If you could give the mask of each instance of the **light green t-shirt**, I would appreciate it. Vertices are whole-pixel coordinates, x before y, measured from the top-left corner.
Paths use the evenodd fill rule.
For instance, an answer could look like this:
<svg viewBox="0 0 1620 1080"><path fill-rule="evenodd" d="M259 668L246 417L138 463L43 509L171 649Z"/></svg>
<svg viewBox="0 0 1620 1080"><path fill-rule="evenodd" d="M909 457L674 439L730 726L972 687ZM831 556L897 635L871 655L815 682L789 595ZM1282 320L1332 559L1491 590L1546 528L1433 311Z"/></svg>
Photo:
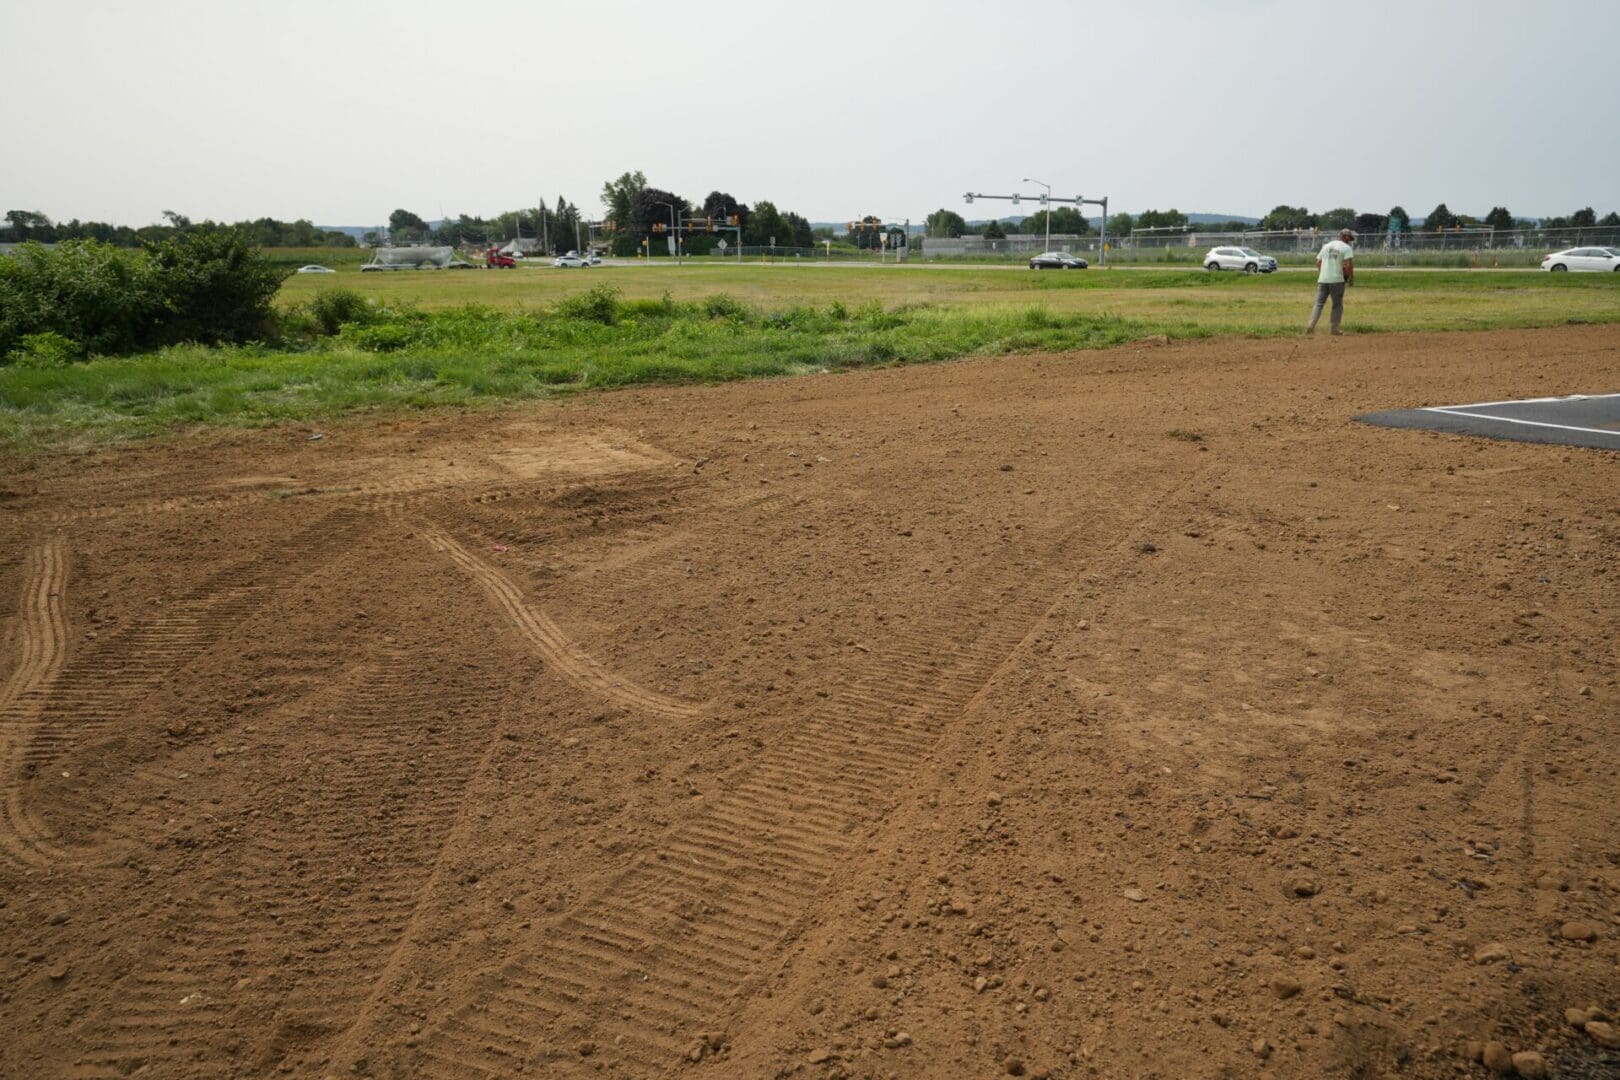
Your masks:
<svg viewBox="0 0 1620 1080"><path fill-rule="evenodd" d="M1318 255L1321 265L1318 281L1322 283L1341 283L1345 281L1343 264L1346 260L1353 259L1353 247L1336 238L1324 245Z"/></svg>

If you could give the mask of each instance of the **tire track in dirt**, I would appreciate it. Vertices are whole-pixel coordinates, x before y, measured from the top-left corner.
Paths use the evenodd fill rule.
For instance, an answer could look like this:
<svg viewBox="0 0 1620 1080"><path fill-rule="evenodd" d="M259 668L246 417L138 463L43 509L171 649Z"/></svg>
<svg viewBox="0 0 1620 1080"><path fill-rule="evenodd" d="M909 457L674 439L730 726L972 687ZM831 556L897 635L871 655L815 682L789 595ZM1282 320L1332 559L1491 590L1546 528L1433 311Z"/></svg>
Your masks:
<svg viewBox="0 0 1620 1080"><path fill-rule="evenodd" d="M0 825L0 856L36 869L60 862L92 863L114 861L126 853L125 843L110 834L94 847L81 848L60 844L29 803L28 781L83 743L122 722L135 704L161 686L171 673L183 668L221 640L286 579L303 574L311 565L318 566L321 553L341 546L363 522L357 512L341 509L322 518L273 553L221 571L142 622L77 655L48 681L17 697L0 714L5 750L0 783L5 784L5 813ZM65 643L65 617L57 633Z"/></svg>
<svg viewBox="0 0 1620 1080"><path fill-rule="evenodd" d="M703 709L648 689L614 675L560 629L543 610L525 600L520 590L502 572L482 561L437 526L426 526L420 531L430 546L443 554L467 576L478 583L544 659L565 678L588 691L655 717L683 719L699 715Z"/></svg>
<svg viewBox="0 0 1620 1080"><path fill-rule="evenodd" d="M189 904L153 934L163 949L118 985L116 1010L96 1018L82 1036L81 1076L113 1077L145 1069L155 1075L239 1075L272 1072L285 1055L313 1049L346 1028L385 973L425 894L464 806L469 783L484 767L498 734L497 706L507 687L496 664L469 675L453 655L424 669L420 656L400 652L350 668L318 701L293 704L298 713L331 712L330 726L342 728L345 746L293 778L269 780L262 825L219 858Z"/></svg>
<svg viewBox="0 0 1620 1080"><path fill-rule="evenodd" d="M887 810L888 792L904 784L942 735L1013 657L1073 575L1060 559L1067 544L1060 543L1032 566L999 565L885 643L881 662L812 714L730 789L594 897L534 934L510 961L479 978L473 995L424 1035L414 1074L441 1078L493 1077L597 1067L638 1076L663 1074L683 1058L705 1054L704 1033L719 1030L747 988L802 923L813 899L822 892ZM1137 512L1125 514L1126 531L1170 492L1141 490ZM1090 520L1084 547L1105 551ZM968 626L978 628L972 638L952 648Z"/></svg>
<svg viewBox="0 0 1620 1080"><path fill-rule="evenodd" d="M68 652L68 631L65 604L69 562L65 539L54 535L27 554L20 599L18 663L0 690L0 774L6 786L0 815L0 850L15 857L29 849L30 841L37 838L38 828L29 815L18 779L36 732L40 706L62 671Z"/></svg>

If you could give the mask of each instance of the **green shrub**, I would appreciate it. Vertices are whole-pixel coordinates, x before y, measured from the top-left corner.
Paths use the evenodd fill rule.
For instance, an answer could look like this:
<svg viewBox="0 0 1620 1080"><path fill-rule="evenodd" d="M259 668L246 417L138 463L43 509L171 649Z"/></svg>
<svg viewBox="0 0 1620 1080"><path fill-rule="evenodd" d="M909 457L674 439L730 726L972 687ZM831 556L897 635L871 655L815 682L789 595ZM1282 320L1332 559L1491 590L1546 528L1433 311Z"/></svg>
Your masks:
<svg viewBox="0 0 1620 1080"><path fill-rule="evenodd" d="M12 258L0 259L0 357L16 350L24 337L51 332L75 344L77 355L120 355L180 342L235 343L274 338L276 329L271 303L287 273L264 258L244 234L228 229L198 228L173 235L139 253L94 241L68 241L53 249L26 243Z"/></svg>
<svg viewBox="0 0 1620 1080"><path fill-rule="evenodd" d="M326 336L336 335L344 324L365 325L373 321L375 312L368 300L354 290L342 288L321 291L309 302L308 309L320 333Z"/></svg>
<svg viewBox="0 0 1620 1080"><path fill-rule="evenodd" d="M224 228L200 228L183 231L147 247L148 266L161 298L163 313L158 335L163 342L236 343L272 339L277 331L271 303L289 272L266 259L245 232Z"/></svg>
<svg viewBox="0 0 1620 1080"><path fill-rule="evenodd" d="M10 258L0 258L0 357L17 350L26 336L51 333L76 343L78 354L119 354L133 351L149 342L162 311L161 298L145 259L137 252L93 241L68 241L51 250L34 243L25 244Z"/></svg>
<svg viewBox="0 0 1620 1080"><path fill-rule="evenodd" d="M742 320L746 319L748 312L744 304L727 294L716 294L705 298L702 302L704 312L710 319L725 319Z"/></svg>
<svg viewBox="0 0 1620 1080"><path fill-rule="evenodd" d="M561 317L580 319L610 325L617 323L620 312L619 298L621 291L617 286L604 284L595 286L584 293L564 299L555 305L554 312Z"/></svg>
<svg viewBox="0 0 1620 1080"><path fill-rule="evenodd" d="M415 327L405 322L391 321L368 326L350 325L340 331L344 341L362 350L372 352L395 352L417 344L419 337Z"/></svg>
<svg viewBox="0 0 1620 1080"><path fill-rule="evenodd" d="M0 362L11 364L21 368L34 368L38 369L62 367L83 357L82 349L77 342L53 331L24 335L16 349L0 358Z"/></svg>

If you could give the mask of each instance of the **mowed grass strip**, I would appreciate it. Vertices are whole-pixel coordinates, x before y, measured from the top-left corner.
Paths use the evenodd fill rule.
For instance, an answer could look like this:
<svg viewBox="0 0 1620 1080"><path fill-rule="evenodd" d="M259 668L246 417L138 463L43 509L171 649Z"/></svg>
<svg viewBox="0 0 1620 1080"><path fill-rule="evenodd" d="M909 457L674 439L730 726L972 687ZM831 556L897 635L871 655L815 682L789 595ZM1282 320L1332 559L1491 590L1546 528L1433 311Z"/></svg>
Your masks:
<svg viewBox="0 0 1620 1080"><path fill-rule="evenodd" d="M715 381L932 361L975 355L1100 348L1156 336L1179 339L1225 334L1262 336L1298 334L1314 295L1313 277L1302 273L1256 276L1185 271L1038 272L1009 270L709 264L556 270L358 273L293 277L278 300L289 326L299 325L319 292L350 287L373 300L370 317L331 336L270 346L227 348L178 347L151 354L50 367L0 367L0 442L18 448L92 443L194 424L252 425L329 417L353 410L467 406L642 383ZM1382 273L1365 269L1348 299L1347 327L1353 331L1516 328L1620 320L1620 275L1417 272Z"/></svg>

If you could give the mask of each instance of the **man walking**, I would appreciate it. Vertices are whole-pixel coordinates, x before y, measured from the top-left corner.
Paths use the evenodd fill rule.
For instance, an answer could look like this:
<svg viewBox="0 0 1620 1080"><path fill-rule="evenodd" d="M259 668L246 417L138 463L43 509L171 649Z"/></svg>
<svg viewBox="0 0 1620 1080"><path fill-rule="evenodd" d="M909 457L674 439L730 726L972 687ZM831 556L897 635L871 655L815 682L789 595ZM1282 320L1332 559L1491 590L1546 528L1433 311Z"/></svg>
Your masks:
<svg viewBox="0 0 1620 1080"><path fill-rule="evenodd" d="M1316 299L1306 331L1307 335L1313 334L1325 303L1331 296L1332 306L1330 320L1331 334L1337 336L1341 334L1340 326L1342 317L1344 293L1347 286L1353 284L1353 249L1354 233L1349 229L1342 229L1338 238L1324 245L1318 254L1316 262L1319 272Z"/></svg>

